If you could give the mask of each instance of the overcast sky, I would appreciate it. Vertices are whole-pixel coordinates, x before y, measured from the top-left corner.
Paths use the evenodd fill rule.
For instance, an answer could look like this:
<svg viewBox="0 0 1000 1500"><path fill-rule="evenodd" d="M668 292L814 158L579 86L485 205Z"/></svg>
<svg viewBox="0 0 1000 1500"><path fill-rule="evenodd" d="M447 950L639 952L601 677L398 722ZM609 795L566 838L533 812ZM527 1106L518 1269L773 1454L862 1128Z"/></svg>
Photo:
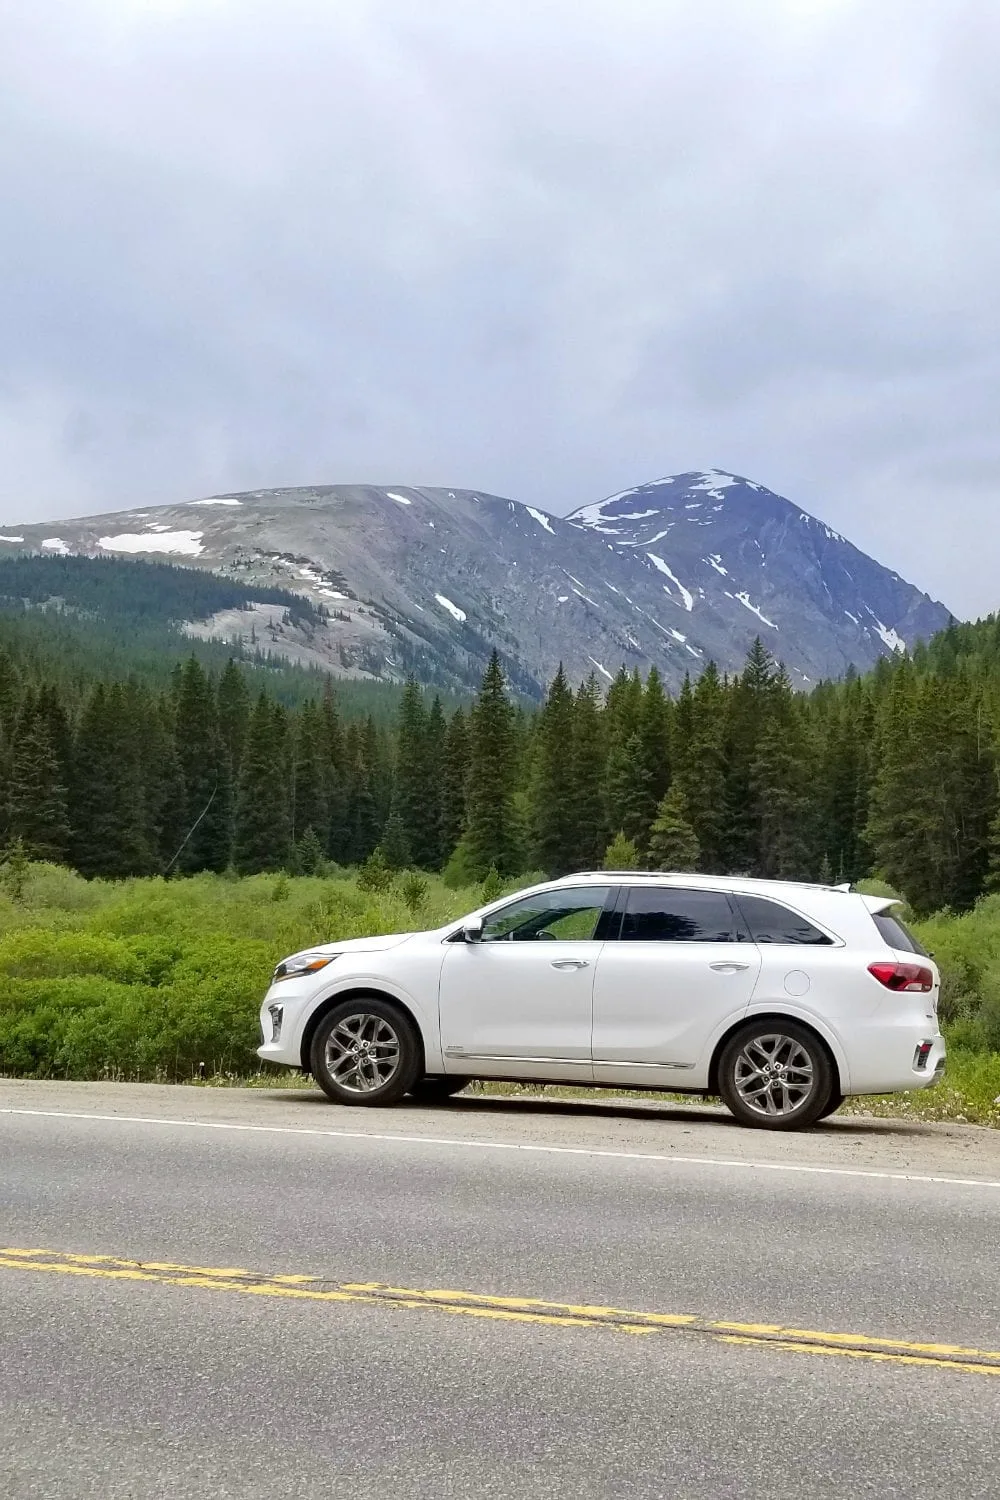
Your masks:
<svg viewBox="0 0 1000 1500"><path fill-rule="evenodd" d="M1000 3L981 0L0 0L0 523L48 519L263 485L361 481L474 486L559 511L670 472L715 466L745 474L785 494L967 617L1000 607Z"/></svg>

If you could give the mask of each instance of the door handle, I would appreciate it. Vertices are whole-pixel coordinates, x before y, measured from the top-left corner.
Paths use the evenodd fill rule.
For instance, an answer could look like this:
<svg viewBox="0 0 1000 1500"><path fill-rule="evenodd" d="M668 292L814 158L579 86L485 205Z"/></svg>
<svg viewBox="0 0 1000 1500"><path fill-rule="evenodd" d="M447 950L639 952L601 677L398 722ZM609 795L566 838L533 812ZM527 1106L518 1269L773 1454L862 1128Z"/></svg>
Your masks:
<svg viewBox="0 0 1000 1500"><path fill-rule="evenodd" d="M567 958L567 959L552 960L550 966L560 971L579 970L583 969L589 966L589 961L583 959Z"/></svg>
<svg viewBox="0 0 1000 1500"><path fill-rule="evenodd" d="M750 966L748 963L731 961L724 961L720 962L713 962L709 966L713 971L724 973L734 973L747 970Z"/></svg>

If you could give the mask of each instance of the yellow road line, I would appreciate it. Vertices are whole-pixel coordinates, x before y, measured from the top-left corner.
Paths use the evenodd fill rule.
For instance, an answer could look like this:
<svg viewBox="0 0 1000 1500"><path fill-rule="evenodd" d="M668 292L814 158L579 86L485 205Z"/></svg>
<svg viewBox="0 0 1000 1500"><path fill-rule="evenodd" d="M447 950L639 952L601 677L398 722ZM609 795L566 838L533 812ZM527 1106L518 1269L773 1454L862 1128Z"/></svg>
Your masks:
<svg viewBox="0 0 1000 1500"><path fill-rule="evenodd" d="M534 1298L496 1296L459 1290L398 1287L372 1282L334 1283L309 1275L260 1273L242 1268L189 1265L167 1261L137 1261L117 1256L75 1253L39 1248L0 1248L0 1269L183 1287L313 1302L376 1304L414 1310L425 1309L483 1319L559 1327L606 1328L639 1336L670 1332L707 1336L721 1343L803 1353L821 1354L1000 1376L1000 1352L950 1344L916 1342L825 1330L802 1329L771 1323L751 1323L703 1319L694 1315L636 1311L601 1305L557 1303Z"/></svg>

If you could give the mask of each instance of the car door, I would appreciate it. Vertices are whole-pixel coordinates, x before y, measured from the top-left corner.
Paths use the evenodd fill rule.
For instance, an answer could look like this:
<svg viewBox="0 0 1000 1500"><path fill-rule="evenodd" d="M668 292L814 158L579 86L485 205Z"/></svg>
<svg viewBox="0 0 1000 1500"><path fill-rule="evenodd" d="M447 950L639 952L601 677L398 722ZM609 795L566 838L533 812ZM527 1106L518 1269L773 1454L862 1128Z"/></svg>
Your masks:
<svg viewBox="0 0 1000 1500"><path fill-rule="evenodd" d="M648 884L629 887L622 892L620 932L603 946L595 975L593 1049L595 1081L620 1085L697 1088L706 1086L709 1043L726 1023L747 1011L762 960L754 943L740 940L738 915L724 892Z"/></svg>
<svg viewBox="0 0 1000 1500"><path fill-rule="evenodd" d="M450 940L441 971L439 1008L442 1049L447 1072L480 1076L591 1080L592 985L614 894L610 887L584 886L544 891L518 898L488 915L479 941Z"/></svg>

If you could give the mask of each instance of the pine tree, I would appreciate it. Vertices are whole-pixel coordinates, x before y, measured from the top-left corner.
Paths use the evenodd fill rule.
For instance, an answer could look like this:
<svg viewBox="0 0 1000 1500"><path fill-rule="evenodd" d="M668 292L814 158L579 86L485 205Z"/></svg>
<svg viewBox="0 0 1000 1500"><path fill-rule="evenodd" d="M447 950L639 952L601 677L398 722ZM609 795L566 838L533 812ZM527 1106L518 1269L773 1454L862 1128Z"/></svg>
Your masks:
<svg viewBox="0 0 1000 1500"><path fill-rule="evenodd" d="M144 732L144 714L149 711L149 701L140 689L98 685L83 709L74 747L71 785L73 863L85 876L117 879L151 873L161 867L154 823L147 802L146 776L153 777L155 763L150 760Z"/></svg>
<svg viewBox="0 0 1000 1500"><path fill-rule="evenodd" d="M605 709L607 735L609 742L626 743L631 736L639 731L643 699L643 686L637 669L630 675L623 665L608 690Z"/></svg>
<svg viewBox="0 0 1000 1500"><path fill-rule="evenodd" d="M470 736L470 757L467 800L468 816L466 839L474 869L482 877L493 864L503 874L516 874L519 862L519 833L515 809L514 794L517 777L514 716L498 654L494 649L471 715Z"/></svg>
<svg viewBox="0 0 1000 1500"><path fill-rule="evenodd" d="M16 730L22 694L22 686L20 674L7 650L0 646L0 744L10 744L13 740Z"/></svg>
<svg viewBox="0 0 1000 1500"><path fill-rule="evenodd" d="M619 871L639 870L641 866L638 849L633 841L628 838L620 831L606 848L601 867L606 870Z"/></svg>
<svg viewBox="0 0 1000 1500"><path fill-rule="evenodd" d="M687 682L678 702L673 740L675 769L674 778L687 803L689 818L700 846L699 868L709 873L722 873L726 867L725 837L727 821L726 796L726 761L727 707L726 692L714 663L709 662L692 692Z"/></svg>
<svg viewBox="0 0 1000 1500"><path fill-rule="evenodd" d="M560 663L538 720L530 803L530 812L533 835L533 860L553 878L569 873L573 867L576 838L575 810L572 803L572 785L575 717L573 695L567 684L563 668Z"/></svg>
<svg viewBox="0 0 1000 1500"><path fill-rule="evenodd" d="M758 744L766 722L777 671L774 661L758 636L751 647L744 670L731 689L726 726L725 761L725 819L722 841L724 866L735 873L760 874L761 840L760 812L761 799L754 781L753 767L758 757ZM699 799L692 798L690 805L696 808Z"/></svg>
<svg viewBox="0 0 1000 1500"><path fill-rule="evenodd" d="M291 822L280 718L266 694L261 694L251 714L238 789L232 858L240 874L252 874L283 869L288 865L291 852Z"/></svg>
<svg viewBox="0 0 1000 1500"><path fill-rule="evenodd" d="M599 868L608 842L608 832L604 793L604 775L606 750L598 683L592 675L578 690L573 704L573 726L570 783L567 793L571 815L572 851L570 869L583 870Z"/></svg>
<svg viewBox="0 0 1000 1500"><path fill-rule="evenodd" d="M294 726L292 753L291 785L292 791L292 838L298 842L306 828L326 830L329 820L327 790L329 777L324 752L324 726L320 711L314 703L308 702L302 706Z"/></svg>
<svg viewBox="0 0 1000 1500"><path fill-rule="evenodd" d="M426 779L425 796L428 811L427 822L427 844L424 852L425 868L436 871L441 869L451 848L446 848L443 837L446 753L448 729L440 698L435 695L427 718L425 760Z"/></svg>
<svg viewBox="0 0 1000 1500"><path fill-rule="evenodd" d="M661 800L650 834L649 847L649 868L666 871L692 871L698 868L700 849L697 837L689 820L689 811L683 791L674 785Z"/></svg>
<svg viewBox="0 0 1000 1500"><path fill-rule="evenodd" d="M612 827L618 827L637 848L642 848L651 824L650 809L649 773L640 736L636 731L624 745L619 741L612 745L607 764L606 791L609 822Z"/></svg>
<svg viewBox="0 0 1000 1500"><path fill-rule="evenodd" d="M243 750L249 723L251 707L251 697L242 671L234 660L229 659L219 679L216 697L219 737L228 757L231 775L235 778L239 777Z"/></svg>
<svg viewBox="0 0 1000 1500"><path fill-rule="evenodd" d="M297 844L295 850L294 864L298 873L307 876L319 874L322 870L325 862L323 847L315 831L311 826L307 826Z"/></svg>
<svg viewBox="0 0 1000 1500"><path fill-rule="evenodd" d="M61 780L58 760L47 725L41 715L36 714L23 730L17 731L9 790L9 837L12 843L19 841L29 859L63 863L67 859L70 837L67 809L67 789Z"/></svg>
<svg viewBox="0 0 1000 1500"><path fill-rule="evenodd" d="M448 725L444 748L443 791L440 816L440 843L445 860L453 852L465 829L467 789L469 766L469 746L468 723L464 710L460 707L455 710Z"/></svg>
<svg viewBox="0 0 1000 1500"><path fill-rule="evenodd" d="M187 841L177 863L178 871L191 872L203 869L221 871L228 865L230 855L232 806L231 775L219 736L215 700L211 685L196 658L192 657L182 667L177 688L175 730L175 744L184 784L184 819Z"/></svg>
<svg viewBox="0 0 1000 1500"><path fill-rule="evenodd" d="M346 774L347 785L345 834L339 855L341 862L361 864L371 855L377 843L381 826L373 788L373 776L365 758L365 738L359 726L353 724L348 727L345 738Z"/></svg>
<svg viewBox="0 0 1000 1500"><path fill-rule="evenodd" d="M818 863L814 809L809 790L814 757L803 714L793 697L787 677L779 671L770 684L765 721L759 737L749 773L757 844L753 852L753 870L765 878L795 880L815 878Z"/></svg>
<svg viewBox="0 0 1000 1500"><path fill-rule="evenodd" d="M401 841L408 852L403 864L415 863L420 868L431 868L437 852L438 839L435 799L430 795L428 753L428 723L421 690L414 677L409 677L403 691L397 721L394 812L401 826Z"/></svg>
<svg viewBox="0 0 1000 1500"><path fill-rule="evenodd" d="M328 682L320 708L321 742L327 812L326 831L317 830L330 857L342 863L348 862L351 827L349 812L348 760L340 718L331 688Z"/></svg>
<svg viewBox="0 0 1000 1500"><path fill-rule="evenodd" d="M650 805L648 809L648 822L652 823L658 805L667 791L670 783L669 743L670 739L670 709L657 668L653 664L649 671L643 697L638 729Z"/></svg>
<svg viewBox="0 0 1000 1500"><path fill-rule="evenodd" d="M412 864L412 855L406 832L405 824L399 812L394 809L390 814L383 829L378 847L388 868L395 872L404 870Z"/></svg>

